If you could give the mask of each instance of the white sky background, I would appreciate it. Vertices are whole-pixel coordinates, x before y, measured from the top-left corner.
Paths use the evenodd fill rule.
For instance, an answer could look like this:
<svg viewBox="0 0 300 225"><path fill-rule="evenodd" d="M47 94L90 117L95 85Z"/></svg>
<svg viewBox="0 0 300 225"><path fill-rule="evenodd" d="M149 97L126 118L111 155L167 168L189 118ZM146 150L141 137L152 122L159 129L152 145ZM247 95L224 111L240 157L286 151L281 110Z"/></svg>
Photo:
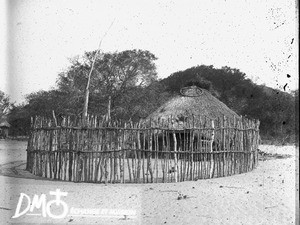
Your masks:
<svg viewBox="0 0 300 225"><path fill-rule="evenodd" d="M225 66L239 69L255 82L259 84L264 83L268 86L281 89L287 83L286 91L295 90L298 86L298 13L298 8L294 0L234 1L209 1L189 0L173 1L162 0L158 1L134 1L128 0L124 1L58 0L0 0L1 29L0 50L0 89L9 95L12 101L19 103L24 100L24 95L40 90L48 90L55 85L58 73L68 67L68 58L78 55L82 55L84 51L96 50L100 39L115 18L114 23L103 41L101 49L105 52L111 52L132 49L141 49L148 50L159 58L156 62L159 78L164 78L175 72L199 65L213 65L216 69ZM286 74L292 75L289 79Z"/></svg>

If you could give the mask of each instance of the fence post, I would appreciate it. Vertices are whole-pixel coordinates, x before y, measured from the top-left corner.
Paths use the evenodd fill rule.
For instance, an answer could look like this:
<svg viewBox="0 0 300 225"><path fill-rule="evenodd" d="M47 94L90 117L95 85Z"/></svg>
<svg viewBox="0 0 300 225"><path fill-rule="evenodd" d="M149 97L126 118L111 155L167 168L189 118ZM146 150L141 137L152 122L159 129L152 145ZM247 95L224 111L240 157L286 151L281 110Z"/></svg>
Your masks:
<svg viewBox="0 0 300 225"><path fill-rule="evenodd" d="M214 120L211 121L212 131L210 145L211 158L210 173L210 178L213 178L214 174L214 161L213 148L213 144L215 135L215 131Z"/></svg>
<svg viewBox="0 0 300 225"><path fill-rule="evenodd" d="M177 156L177 141L175 131L174 132L173 120L171 120L172 124L173 139L174 143L174 165L175 163L174 168L174 172L175 182L177 182L177 174L178 168L177 170L178 165Z"/></svg>

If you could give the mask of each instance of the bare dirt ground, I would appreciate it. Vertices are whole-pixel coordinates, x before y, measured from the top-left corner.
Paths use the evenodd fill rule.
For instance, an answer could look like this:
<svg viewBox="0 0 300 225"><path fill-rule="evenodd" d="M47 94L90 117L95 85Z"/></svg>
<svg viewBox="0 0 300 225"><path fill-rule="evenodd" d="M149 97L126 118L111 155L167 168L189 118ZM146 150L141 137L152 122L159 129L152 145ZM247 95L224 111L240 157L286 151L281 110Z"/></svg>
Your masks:
<svg viewBox="0 0 300 225"><path fill-rule="evenodd" d="M25 171L26 153L26 142L0 140L0 224L252 224L296 224L296 177L300 175L295 171L299 161L296 152L300 149L293 146L260 146L260 150L266 153L260 162L258 168L249 173L220 178L177 183L157 184L109 184L73 183L41 179ZM48 202L55 197L49 195L49 191L55 191L57 188L69 194L63 198L69 208L73 207L84 209L106 209L135 210L137 217L113 216L81 216L69 213L63 219L55 219L48 216L42 217L40 208L16 218L11 218L15 213L20 194L24 193L32 199L35 194L46 194ZM26 208L25 199L21 209ZM59 211L59 206L52 205ZM287 155L290 157L283 157L279 155ZM185 197L179 198L180 194Z"/></svg>

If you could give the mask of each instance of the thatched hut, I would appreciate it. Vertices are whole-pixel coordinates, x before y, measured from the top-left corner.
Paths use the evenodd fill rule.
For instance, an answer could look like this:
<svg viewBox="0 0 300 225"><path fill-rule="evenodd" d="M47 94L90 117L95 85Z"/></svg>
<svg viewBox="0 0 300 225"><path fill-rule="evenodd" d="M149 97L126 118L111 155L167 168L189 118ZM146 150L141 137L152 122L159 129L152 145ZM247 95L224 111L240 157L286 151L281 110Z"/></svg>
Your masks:
<svg viewBox="0 0 300 225"><path fill-rule="evenodd" d="M215 120L224 116L229 119L234 119L232 118L240 119L239 115L227 107L226 105L211 94L207 90L198 88L197 86L189 86L181 89L180 94L176 96L161 106L155 111L148 116L147 120L158 121L166 120L166 121L171 119L173 124L174 128L181 128L186 127L185 123L189 117L189 119L193 118L197 121L199 117Z"/></svg>
<svg viewBox="0 0 300 225"><path fill-rule="evenodd" d="M195 145L199 143L197 139L201 138L203 145L213 142L214 150L221 150L220 135L222 133L216 133L213 138L210 130L206 131L194 129L193 128L205 127L210 128L218 123L219 127L226 117L227 124L240 120L240 116L229 108L222 102L215 97L208 91L195 86L181 88L180 94L174 97L161 106L147 117L146 121L157 127L166 128L170 128L170 134L165 137L168 137L172 147L176 136L176 141L179 148L188 150L192 141ZM163 150L163 145L159 147ZM192 129L194 130L192 132L188 131ZM194 149L198 148L194 145ZM174 136L174 129L176 134Z"/></svg>
<svg viewBox="0 0 300 225"><path fill-rule="evenodd" d="M7 136L8 138L8 132L10 125L6 120L1 120L0 123L0 138L4 138L4 140Z"/></svg>

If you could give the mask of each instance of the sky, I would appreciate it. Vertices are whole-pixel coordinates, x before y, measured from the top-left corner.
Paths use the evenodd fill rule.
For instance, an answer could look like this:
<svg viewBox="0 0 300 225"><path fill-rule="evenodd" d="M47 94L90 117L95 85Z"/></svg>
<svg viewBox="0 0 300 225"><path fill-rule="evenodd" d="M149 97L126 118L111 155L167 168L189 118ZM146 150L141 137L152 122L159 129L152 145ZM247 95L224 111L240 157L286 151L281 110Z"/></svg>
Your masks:
<svg viewBox="0 0 300 225"><path fill-rule="evenodd" d="M289 92L298 88L298 7L295 0L266 0L262 1L230 0L207 0L203 1L195 0L164 0L158 1L128 0L124 1L104 0L0 0L0 66L0 89L10 96L11 101L21 103L27 94L41 90L49 90L55 87L58 74L68 68L70 58L81 55L86 51L96 50L101 38L112 24L100 47L103 52L112 52L133 49L148 50L157 56L156 65L159 78L165 78L175 72L199 65L213 65L216 69L225 66L238 69L246 74L253 82L282 90Z"/></svg>

